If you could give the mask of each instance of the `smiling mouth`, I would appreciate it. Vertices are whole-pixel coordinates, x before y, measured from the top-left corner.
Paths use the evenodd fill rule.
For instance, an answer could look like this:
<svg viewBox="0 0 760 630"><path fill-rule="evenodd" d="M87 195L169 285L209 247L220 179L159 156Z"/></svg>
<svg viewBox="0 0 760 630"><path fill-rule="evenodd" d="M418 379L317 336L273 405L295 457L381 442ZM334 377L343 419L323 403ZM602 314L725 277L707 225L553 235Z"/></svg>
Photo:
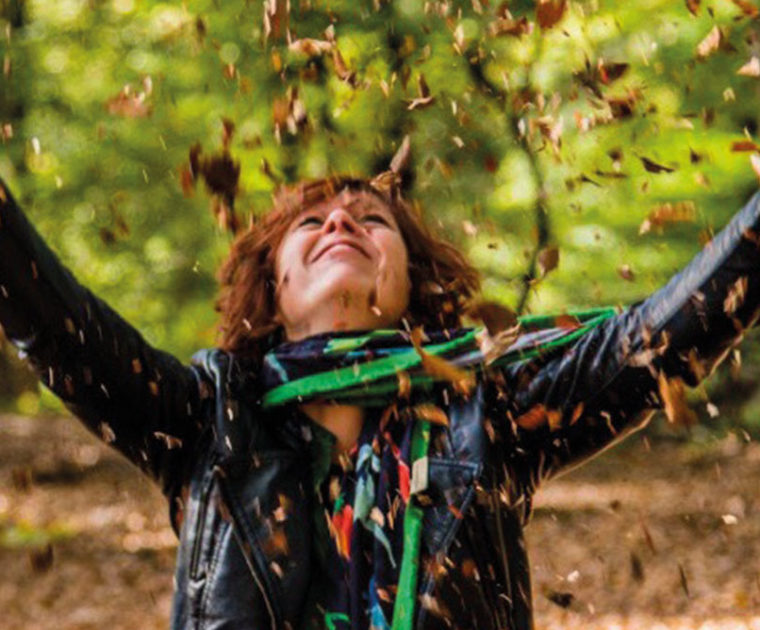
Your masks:
<svg viewBox="0 0 760 630"><path fill-rule="evenodd" d="M351 242L347 241L338 241L340 242L333 243L329 245L318 253L314 260L317 260L327 253L337 248L342 249L352 249L366 257L368 257L367 253L359 246Z"/></svg>

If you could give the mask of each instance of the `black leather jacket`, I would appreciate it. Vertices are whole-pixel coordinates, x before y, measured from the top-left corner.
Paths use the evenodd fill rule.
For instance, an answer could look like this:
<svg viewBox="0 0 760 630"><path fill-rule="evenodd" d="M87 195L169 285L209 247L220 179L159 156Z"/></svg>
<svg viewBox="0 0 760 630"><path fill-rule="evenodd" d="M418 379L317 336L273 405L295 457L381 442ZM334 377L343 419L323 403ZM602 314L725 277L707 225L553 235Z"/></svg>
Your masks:
<svg viewBox="0 0 760 630"><path fill-rule="evenodd" d="M315 573L312 548L312 475L307 426L295 409L265 413L259 409L256 376L247 362L215 349L199 353L190 367L155 349L109 307L82 287L46 246L0 182L0 320L7 336L27 355L42 379L92 431L114 446L157 481L170 502L172 521L180 536L172 629L299 628ZM535 489L542 480L594 454L637 426L663 402L659 380L677 377L692 385L709 373L756 320L760 303L760 196L755 196L689 266L650 298L612 318L568 348L488 374L470 397L435 401L447 409L450 425L435 427L429 461L429 499L425 508L420 592L421 597L416 628L444 626L428 602L465 592L454 583L463 577L454 569L460 542L466 538L478 566L476 595L482 598L480 627L523 629L532 627L529 571L522 535ZM285 519L277 508L289 504Z"/></svg>

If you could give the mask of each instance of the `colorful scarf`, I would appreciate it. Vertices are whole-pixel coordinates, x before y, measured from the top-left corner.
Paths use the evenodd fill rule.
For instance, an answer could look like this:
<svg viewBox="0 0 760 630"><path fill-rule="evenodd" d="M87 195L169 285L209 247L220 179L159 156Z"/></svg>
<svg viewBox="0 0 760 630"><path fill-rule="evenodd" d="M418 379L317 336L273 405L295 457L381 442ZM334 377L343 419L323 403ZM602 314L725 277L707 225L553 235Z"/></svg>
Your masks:
<svg viewBox="0 0 760 630"><path fill-rule="evenodd" d="M320 334L301 341L281 344L265 356L261 374L265 393L262 403L265 408L319 399L369 407L387 407L397 396L409 399L422 398L436 382L482 373L488 365L501 366L516 364L567 346L617 313L612 307L553 316L532 316L519 319L519 335L495 357L488 354L483 343L488 337L482 329L468 328L430 332L422 339L404 331L388 330ZM426 462L430 437L430 420L419 420L409 427L384 430L378 425L377 414L372 414L373 422L365 424L356 449L355 469L344 475L329 518L334 546L327 566L338 572L328 582L341 585L325 604L324 626L330 629L367 627L389 630L411 630L415 609L423 511L413 498L416 491L425 490L427 474ZM377 516L393 509L383 503L392 495L400 495L402 504L395 512L403 520L402 539ZM383 601L377 593L394 591L396 597ZM374 549L368 567L365 549Z"/></svg>

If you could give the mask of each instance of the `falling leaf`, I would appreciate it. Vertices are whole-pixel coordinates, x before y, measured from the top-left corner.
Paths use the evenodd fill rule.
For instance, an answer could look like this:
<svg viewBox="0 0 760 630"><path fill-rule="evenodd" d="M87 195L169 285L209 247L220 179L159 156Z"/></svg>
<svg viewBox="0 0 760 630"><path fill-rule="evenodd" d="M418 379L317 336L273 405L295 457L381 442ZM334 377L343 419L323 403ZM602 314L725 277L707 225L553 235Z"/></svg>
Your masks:
<svg viewBox="0 0 760 630"><path fill-rule="evenodd" d="M411 144L410 137L407 133L404 137L401 144L391 160L390 169L394 174L401 174L409 168L411 161Z"/></svg>
<svg viewBox="0 0 760 630"><path fill-rule="evenodd" d="M539 403L515 419L515 423L520 427L527 430L535 430L543 426L546 426L553 431L561 427L562 415L559 410L549 410L544 405Z"/></svg>
<svg viewBox="0 0 760 630"><path fill-rule="evenodd" d="M500 18L492 22L489 26L489 32L492 37L509 36L521 37L523 35L532 33L533 28L533 24L525 17L516 20L511 18Z"/></svg>
<svg viewBox="0 0 760 630"><path fill-rule="evenodd" d="M417 86L418 84L418 97L408 102L407 110L410 110L426 108L434 103L435 97L431 95L430 90L422 73L421 72L418 76Z"/></svg>
<svg viewBox="0 0 760 630"><path fill-rule="evenodd" d="M540 273L542 277L546 275L557 267L559 263L559 249L555 246L551 246L543 249L538 253L537 260Z"/></svg>
<svg viewBox="0 0 760 630"><path fill-rule="evenodd" d="M760 9L756 6L750 2L746 0L732 0L733 4L739 8L746 17L752 18L756 18L760 13Z"/></svg>
<svg viewBox="0 0 760 630"><path fill-rule="evenodd" d="M741 307L745 300L748 287L748 280L747 276L742 276L729 286L723 305L724 312L728 315L732 315Z"/></svg>
<svg viewBox="0 0 760 630"><path fill-rule="evenodd" d="M760 151L760 147L752 141L748 140L744 140L740 141L736 141L732 143L731 148L731 152L749 152Z"/></svg>
<svg viewBox="0 0 760 630"><path fill-rule="evenodd" d="M536 19L542 29L549 29L558 23L563 16L567 6L567 0L539 0L536 9Z"/></svg>
<svg viewBox="0 0 760 630"><path fill-rule="evenodd" d="M647 157L642 156L638 159L640 159L646 171L657 174L664 173L671 173L677 170L673 167L669 167L655 162Z"/></svg>
<svg viewBox="0 0 760 630"><path fill-rule="evenodd" d="M325 53L333 51L333 42L320 40L309 38L301 38L291 42L288 47L290 51L309 57L318 57Z"/></svg>
<svg viewBox="0 0 760 630"><path fill-rule="evenodd" d="M289 23L290 0L264 0L264 13L263 17L264 27L264 38L267 39L277 40L285 36L288 31Z"/></svg>
<svg viewBox="0 0 760 630"><path fill-rule="evenodd" d="M698 421L695 412L688 406L685 396L685 387L683 381L679 378L669 378L661 371L658 376L658 383L660 395L665 413L668 420L671 424L682 426L693 426Z"/></svg>
<svg viewBox="0 0 760 630"><path fill-rule="evenodd" d="M701 0L685 0L686 6L689 11L692 15L696 16L698 15L701 2Z"/></svg>
<svg viewBox="0 0 760 630"><path fill-rule="evenodd" d="M697 54L699 58L705 58L715 52L720 48L722 39L722 32L716 24L704 39L697 45Z"/></svg>
<svg viewBox="0 0 760 630"><path fill-rule="evenodd" d="M750 162L754 172L755 172L756 176L760 179L760 157L756 154L752 154L750 157Z"/></svg>
<svg viewBox="0 0 760 630"><path fill-rule="evenodd" d="M356 73L350 70L349 69L344 60L342 55L336 45L333 49L332 54L333 66L336 73L339 78L353 87L356 87L357 82L356 79Z"/></svg>
<svg viewBox="0 0 760 630"><path fill-rule="evenodd" d="M760 77L760 59L756 56L752 56L750 60L741 67L737 72L738 75L752 77Z"/></svg>
<svg viewBox="0 0 760 630"><path fill-rule="evenodd" d="M145 92L133 93L130 85L126 85L118 94L110 99L106 103L106 108L109 114L129 118L133 118L148 117L152 112L152 106L146 102L147 96Z"/></svg>
<svg viewBox="0 0 760 630"><path fill-rule="evenodd" d="M468 220L464 220L462 223L462 228L464 232L467 236L473 237L477 236L478 230L477 226L472 223L472 222Z"/></svg>
<svg viewBox="0 0 760 630"><path fill-rule="evenodd" d="M631 282L635 280L635 274L629 264L624 264L618 269L618 273L622 279Z"/></svg>
<svg viewBox="0 0 760 630"><path fill-rule="evenodd" d="M579 319L573 315L567 314L558 314L554 319L554 325L559 328L567 330L574 330L580 327L581 323Z"/></svg>
<svg viewBox="0 0 760 630"><path fill-rule="evenodd" d="M451 382L457 390L466 393L470 391L474 385L474 377L472 373L457 367L448 361L438 356L427 353L422 346L423 329L420 327L413 329L411 336L411 341L415 349L420 357L423 370L433 378Z"/></svg>
<svg viewBox="0 0 760 630"><path fill-rule="evenodd" d="M176 449L182 447L183 443L182 439L176 437L166 433L158 431L154 431L154 437L159 440L163 442L167 450L171 450Z"/></svg>
<svg viewBox="0 0 760 630"><path fill-rule="evenodd" d="M518 319L516 314L510 309L501 304L495 302L481 301L469 309L468 314L474 319L482 322L491 336L496 335L503 331L513 328L518 325Z"/></svg>

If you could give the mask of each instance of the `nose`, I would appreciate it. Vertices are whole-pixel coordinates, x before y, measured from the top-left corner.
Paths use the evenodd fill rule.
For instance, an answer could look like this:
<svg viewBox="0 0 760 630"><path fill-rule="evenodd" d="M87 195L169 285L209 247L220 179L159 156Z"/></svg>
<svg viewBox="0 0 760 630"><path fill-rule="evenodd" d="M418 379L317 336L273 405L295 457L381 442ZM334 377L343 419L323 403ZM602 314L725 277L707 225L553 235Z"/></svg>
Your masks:
<svg viewBox="0 0 760 630"><path fill-rule="evenodd" d="M351 234L356 234L359 230L359 226L352 215L343 208L339 207L332 210L328 215L323 227L324 233L331 233L340 231L344 231Z"/></svg>

